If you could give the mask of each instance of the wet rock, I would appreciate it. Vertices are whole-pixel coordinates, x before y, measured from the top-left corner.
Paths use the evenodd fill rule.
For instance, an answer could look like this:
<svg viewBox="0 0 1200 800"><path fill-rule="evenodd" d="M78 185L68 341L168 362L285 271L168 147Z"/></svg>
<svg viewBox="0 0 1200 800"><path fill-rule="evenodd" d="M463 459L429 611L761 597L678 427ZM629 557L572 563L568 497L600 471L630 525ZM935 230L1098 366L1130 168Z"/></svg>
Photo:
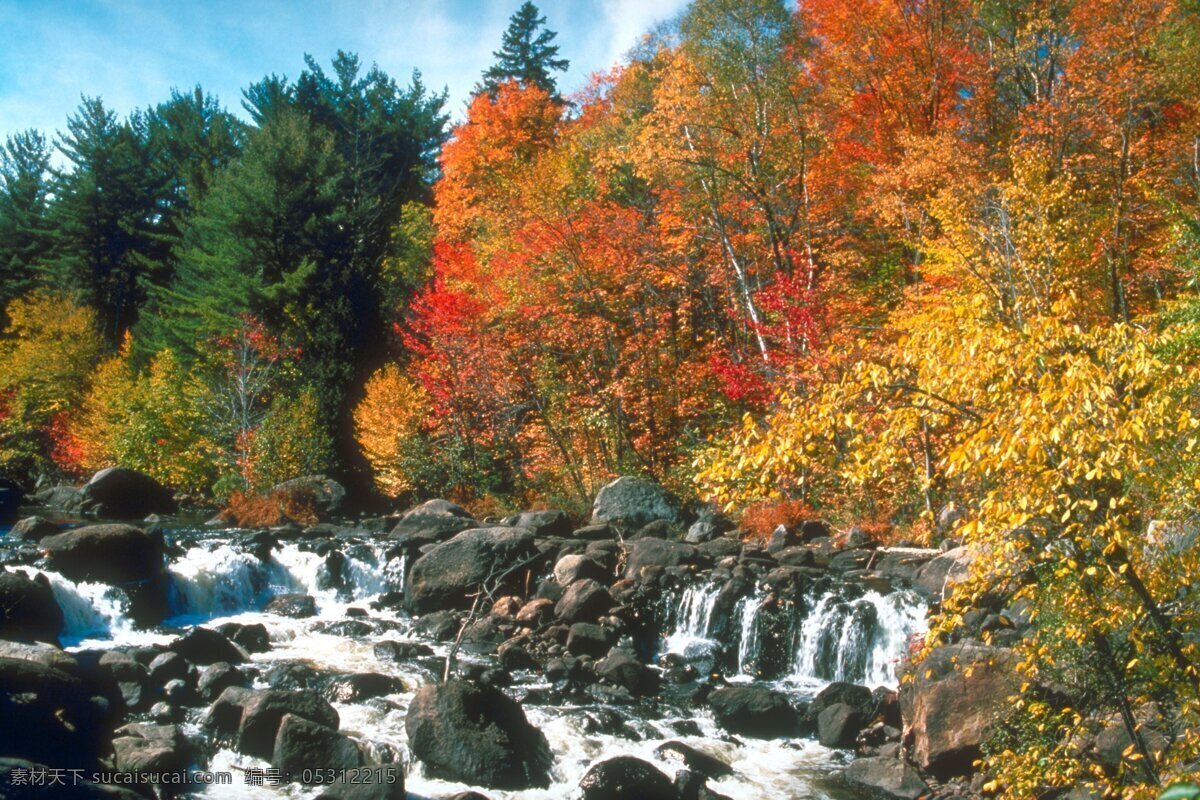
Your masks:
<svg viewBox="0 0 1200 800"><path fill-rule="evenodd" d="M422 643L418 642L384 640L374 643L373 652L376 658L381 660L399 663L421 657L433 656L434 652L432 648Z"/></svg>
<svg viewBox="0 0 1200 800"><path fill-rule="evenodd" d="M671 780L662 772L650 763L631 756L618 756L593 765L581 780L579 785L582 800L672 800L677 796Z"/></svg>
<svg viewBox="0 0 1200 800"><path fill-rule="evenodd" d="M568 536L571 532L570 520L565 512L561 510L545 510L543 511L527 511L505 518L502 523L509 526L531 529L538 537L549 537Z"/></svg>
<svg viewBox="0 0 1200 800"><path fill-rule="evenodd" d="M204 727L224 736L235 734L239 726L244 706L256 692L242 687L227 687L210 706L201 721Z"/></svg>
<svg viewBox="0 0 1200 800"><path fill-rule="evenodd" d="M154 685L163 686L169 680L185 678L188 674L189 668L185 658L174 652L164 652L154 657L148 666L149 679Z"/></svg>
<svg viewBox="0 0 1200 800"><path fill-rule="evenodd" d="M329 786L318 796L316 800L406 800L404 767L396 764L387 765L367 767L360 771L352 771L339 777L336 783ZM363 776L369 776L371 780L366 780Z"/></svg>
<svg viewBox="0 0 1200 800"><path fill-rule="evenodd" d="M842 772L847 783L867 789L887 798L895 798L899 800L915 800L929 793L929 787L921 778L916 769L900 759L885 757L857 758Z"/></svg>
<svg viewBox="0 0 1200 800"><path fill-rule="evenodd" d="M487 581L493 590L504 584L516 585L518 577L515 573L520 566L537 555L532 530L518 528L497 527L467 530L436 546L419 558L413 566L406 589L406 605L411 612L419 614L453 608L470 608L472 596Z"/></svg>
<svg viewBox="0 0 1200 800"><path fill-rule="evenodd" d="M498 689L478 686L459 680L452 680L442 685L426 685L419 690L409 707L405 725L411 750L433 773L469 784L502 789L518 789L549 786L548 770L553 760L544 735L528 722L520 706Z"/></svg>
<svg viewBox="0 0 1200 800"><path fill-rule="evenodd" d="M175 773L185 771L190 761L186 739L177 725L170 724L158 725L140 723L125 726L117 731L113 741L114 765L119 772L147 774Z"/></svg>
<svg viewBox="0 0 1200 800"><path fill-rule="evenodd" d="M204 699L210 702L219 697L226 688L245 686L248 681L243 672L227 662L219 662L206 667L201 671L197 683L197 693Z"/></svg>
<svg viewBox="0 0 1200 800"><path fill-rule="evenodd" d="M597 678L610 684L628 689L634 695L648 694L654 691L658 684L657 675L626 651L614 648L607 656L594 664L594 671Z"/></svg>
<svg viewBox="0 0 1200 800"><path fill-rule="evenodd" d="M216 630L200 627L194 627L169 645L170 650L180 654L190 663L203 666L223 662L234 664L246 661L247 654L225 636Z"/></svg>
<svg viewBox="0 0 1200 800"><path fill-rule="evenodd" d="M875 706L875 701L872 691L866 687L846 682L832 682L822 689L814 698L809 708L810 712L814 717L822 711L831 706L838 704L843 704L861 711L870 716Z"/></svg>
<svg viewBox="0 0 1200 800"><path fill-rule="evenodd" d="M237 749L245 754L269 760L273 754L276 735L284 716L290 714L336 730L339 724L338 712L314 690L298 690L294 691L270 689L251 694L244 702L238 729Z"/></svg>
<svg viewBox="0 0 1200 800"><path fill-rule="evenodd" d="M513 642L506 642L499 647L496 652L497 658L503 668L510 671L534 669L538 667L538 662L523 645Z"/></svg>
<svg viewBox="0 0 1200 800"><path fill-rule="evenodd" d="M77 768L95 764L104 747L107 730L108 707L106 701L93 695L92 688L79 678L61 670L30 660L0 657L0 752L8 756L28 759L53 766Z"/></svg>
<svg viewBox="0 0 1200 800"><path fill-rule="evenodd" d="M270 648L270 640L266 627L261 623L246 624L233 622L229 622L218 626L216 630L243 649L248 653L267 652Z"/></svg>
<svg viewBox="0 0 1200 800"><path fill-rule="evenodd" d="M779 692L759 686L734 686L715 690L708 698L709 705L719 725L731 733L758 738L774 738L796 734L799 726L797 715L786 696Z"/></svg>
<svg viewBox="0 0 1200 800"><path fill-rule="evenodd" d="M649 538L643 538L630 543L627 550L625 578L634 579L640 578L644 569L654 567L673 567L694 563L697 559L697 551L695 547L681 542Z"/></svg>
<svg viewBox="0 0 1200 800"><path fill-rule="evenodd" d="M369 699L393 694L404 690L404 684L399 678L379 673L369 672L346 675L335 678L326 686L325 695L331 702L348 703L357 703Z"/></svg>
<svg viewBox="0 0 1200 800"><path fill-rule="evenodd" d="M733 769L723 761L696 748L681 742L672 740L660 745L655 751L656 757L665 761L671 761L681 764L687 769L700 774L708 778L717 779L733 774Z"/></svg>
<svg viewBox="0 0 1200 800"><path fill-rule="evenodd" d="M150 476L129 468L117 466L96 472L81 491L83 506L99 510L105 517L117 519L141 519L151 514L170 514L178 510L172 492Z"/></svg>
<svg viewBox="0 0 1200 800"><path fill-rule="evenodd" d="M263 612L293 618L307 618L315 616L317 612L316 601L312 596L304 594L290 593L276 595L265 605Z"/></svg>
<svg viewBox="0 0 1200 800"><path fill-rule="evenodd" d="M578 656L586 655L594 657L599 657L607 653L611 644L609 636L600 626L589 623L574 623L570 628L566 643L567 650L572 654Z"/></svg>
<svg viewBox="0 0 1200 800"><path fill-rule="evenodd" d="M561 557L553 568L554 575L559 584L566 587L578 580L587 579L598 581L611 580L611 574L595 559L582 554L571 554Z"/></svg>
<svg viewBox="0 0 1200 800"><path fill-rule="evenodd" d="M679 501L662 487L652 482L632 477L621 477L599 489L593 505L592 523L611 523L630 529L637 529L651 522L661 520L674 525L682 525L684 520Z"/></svg>
<svg viewBox="0 0 1200 800"><path fill-rule="evenodd" d="M333 728L287 712L280 720L270 760L273 766L294 776L301 776L306 769L335 770L349 770L361 766L363 762L362 753L354 742Z"/></svg>
<svg viewBox="0 0 1200 800"><path fill-rule="evenodd" d="M854 747L859 734L869 721L869 717L862 711L844 703L835 703L821 710L817 717L817 729L818 741L823 747L849 749Z"/></svg>
<svg viewBox="0 0 1200 800"><path fill-rule="evenodd" d="M269 494L288 498L299 507L310 507L323 516L334 514L340 510L346 496L346 490L340 483L323 475L310 475L289 480L276 485L269 490Z"/></svg>
<svg viewBox="0 0 1200 800"><path fill-rule="evenodd" d="M33 516L22 519L14 524L9 532L9 536L24 541L38 541L44 537L58 533L59 529L56 524L40 516Z"/></svg>
<svg viewBox="0 0 1200 800"><path fill-rule="evenodd" d="M455 638L460 628L459 618L453 612L447 611L437 611L419 618L414 625L414 629L417 634L431 638L439 642L449 641Z"/></svg>
<svg viewBox="0 0 1200 800"><path fill-rule="evenodd" d="M900 704L904 722L912 737L911 757L922 771L942 777L968 774L972 768L972 762L980 757L981 747L1002 714L1008 698L1014 691L1014 657L1011 651L970 643L934 649L913 673L913 680L901 685Z"/></svg>
<svg viewBox="0 0 1200 800"><path fill-rule="evenodd" d="M152 535L139 528L121 524L104 524L89 526L43 538L39 546L48 553L50 567L71 580L120 584L160 580L164 572L165 546L161 535Z"/></svg>
<svg viewBox="0 0 1200 800"><path fill-rule="evenodd" d="M24 641L37 641L56 644L64 626L63 612L56 601L48 580L40 573L35 579L20 573L5 571L0 567L0 638Z"/></svg>
<svg viewBox="0 0 1200 800"><path fill-rule="evenodd" d="M562 597L555 606L555 616L567 623L582 622L593 622L612 608L613 600L607 589L595 580L589 579L579 579L568 586Z"/></svg>

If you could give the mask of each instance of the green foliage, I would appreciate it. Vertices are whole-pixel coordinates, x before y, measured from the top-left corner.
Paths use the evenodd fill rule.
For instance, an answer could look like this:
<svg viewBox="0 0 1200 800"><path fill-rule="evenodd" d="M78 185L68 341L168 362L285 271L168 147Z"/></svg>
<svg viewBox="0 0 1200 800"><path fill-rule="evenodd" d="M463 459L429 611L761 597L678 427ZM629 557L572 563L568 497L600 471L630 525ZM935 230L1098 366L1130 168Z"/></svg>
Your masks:
<svg viewBox="0 0 1200 800"><path fill-rule="evenodd" d="M552 96L557 97L557 85L552 73L567 71L570 61L558 57L559 46L551 44L558 34L545 27L547 18L539 15L539 9L530 0L526 0L512 16L503 37L501 48L493 53L496 62L484 72L482 83L478 90L494 95L499 86L508 81L515 81L530 86L536 86Z"/></svg>
<svg viewBox="0 0 1200 800"><path fill-rule="evenodd" d="M10 136L0 151L0 309L29 290L35 283L37 270L49 252L50 244L49 207L48 203L50 150L45 137L36 131L30 130Z"/></svg>
<svg viewBox="0 0 1200 800"><path fill-rule="evenodd" d="M291 478L327 471L334 463L333 441L327 426L320 416L320 409L312 391L305 391L294 398L282 394L277 396L253 434L250 452L248 483L250 489L260 491Z"/></svg>

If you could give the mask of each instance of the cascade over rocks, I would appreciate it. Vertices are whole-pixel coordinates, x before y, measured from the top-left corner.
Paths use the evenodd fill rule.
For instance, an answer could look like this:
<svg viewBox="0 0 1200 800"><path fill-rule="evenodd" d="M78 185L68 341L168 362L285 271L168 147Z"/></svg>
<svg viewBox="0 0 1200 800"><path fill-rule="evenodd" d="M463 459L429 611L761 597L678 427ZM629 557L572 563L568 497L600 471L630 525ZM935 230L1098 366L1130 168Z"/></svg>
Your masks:
<svg viewBox="0 0 1200 800"><path fill-rule="evenodd" d="M523 528L493 527L466 530L435 546L419 558L413 566L406 586L405 603L411 612L420 614L446 608L469 608L472 603L471 595L483 588L494 589L505 584L518 584L516 572L521 565L533 562L538 555L532 531Z"/></svg>
<svg viewBox="0 0 1200 800"><path fill-rule="evenodd" d="M117 466L99 470L81 489L81 502L84 509L99 516L120 519L141 519L151 514L171 514L177 510L177 505L170 490L148 475L126 467Z"/></svg>
<svg viewBox="0 0 1200 800"><path fill-rule="evenodd" d="M418 691L409 706L405 726L411 748L416 756L435 773L470 784L501 789L519 789L548 786L552 759L545 736L528 722L520 705L496 688L476 685L459 679L441 685L427 684Z"/></svg>
<svg viewBox="0 0 1200 800"><path fill-rule="evenodd" d="M685 521L679 500L657 484L647 480L626 476L617 479L601 488L594 501L592 523L610 523L632 530L659 520L675 525L682 525Z"/></svg>

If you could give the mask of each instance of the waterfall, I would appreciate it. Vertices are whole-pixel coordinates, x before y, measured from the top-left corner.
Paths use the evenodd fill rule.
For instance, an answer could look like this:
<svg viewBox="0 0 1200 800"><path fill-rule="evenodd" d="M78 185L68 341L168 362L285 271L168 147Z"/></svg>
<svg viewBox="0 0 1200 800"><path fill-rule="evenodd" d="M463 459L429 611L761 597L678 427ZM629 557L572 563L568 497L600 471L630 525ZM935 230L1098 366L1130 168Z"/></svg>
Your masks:
<svg viewBox="0 0 1200 800"><path fill-rule="evenodd" d="M734 616L740 622L739 629L739 644L737 658L737 671L742 674L752 671L752 666L758 655L760 645L758 620L764 599L760 592L757 591L739 600L735 608Z"/></svg>
<svg viewBox="0 0 1200 800"><path fill-rule="evenodd" d="M913 592L899 591L884 595L875 591L869 591L857 599L846 599L829 592L818 599L797 629L795 637L795 657L792 667L792 677L801 680L846 681L871 685L896 685L896 664L903 656L909 639L925 628L925 608L919 598Z"/></svg>

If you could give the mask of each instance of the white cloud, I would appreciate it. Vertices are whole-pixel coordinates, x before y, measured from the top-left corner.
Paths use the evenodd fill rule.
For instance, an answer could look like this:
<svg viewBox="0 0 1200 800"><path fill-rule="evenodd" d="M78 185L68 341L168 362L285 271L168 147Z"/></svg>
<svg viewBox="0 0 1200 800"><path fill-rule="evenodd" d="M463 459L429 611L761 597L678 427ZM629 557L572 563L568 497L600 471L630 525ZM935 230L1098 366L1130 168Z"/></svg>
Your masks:
<svg viewBox="0 0 1200 800"><path fill-rule="evenodd" d="M688 6L688 0L601 0L602 9L611 29L609 40L609 48L606 57L610 66L618 61L632 48L639 43L642 37L658 22L671 19Z"/></svg>

